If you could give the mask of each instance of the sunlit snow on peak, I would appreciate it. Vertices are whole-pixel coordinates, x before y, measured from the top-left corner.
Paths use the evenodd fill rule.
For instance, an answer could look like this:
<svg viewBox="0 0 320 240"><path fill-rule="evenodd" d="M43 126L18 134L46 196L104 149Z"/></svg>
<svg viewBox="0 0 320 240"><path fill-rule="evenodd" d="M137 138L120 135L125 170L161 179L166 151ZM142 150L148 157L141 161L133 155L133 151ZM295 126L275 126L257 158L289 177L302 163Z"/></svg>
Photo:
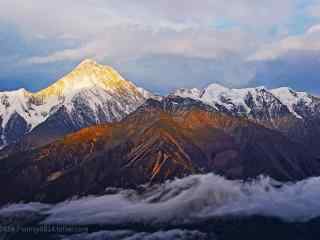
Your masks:
<svg viewBox="0 0 320 240"><path fill-rule="evenodd" d="M110 91L131 91L133 90L135 94L140 95L139 91L136 91L134 84L130 82L125 80L116 70L109 66L101 65L92 60L88 59L83 61L72 71L64 77L53 84L47 88L36 93L35 96L45 98L52 96L61 96L73 93L82 89L97 87Z"/></svg>
<svg viewBox="0 0 320 240"><path fill-rule="evenodd" d="M90 109L90 118L94 119L93 123L111 122L116 120L120 120L126 115L133 111L142 104L147 98L154 97L151 93L143 89L136 86L131 82L124 79L116 70L109 66L100 65L93 60L87 59L79 64L74 70L50 86L38 92L34 93L29 92L24 89L20 89L15 91L0 92L0 115L2 119L2 129L6 131L7 125L10 119L17 118L22 119L27 125L26 133L32 130L58 111L63 106L71 116L77 115L77 109L82 112L86 109ZM4 133L2 133L0 147L9 144Z"/></svg>

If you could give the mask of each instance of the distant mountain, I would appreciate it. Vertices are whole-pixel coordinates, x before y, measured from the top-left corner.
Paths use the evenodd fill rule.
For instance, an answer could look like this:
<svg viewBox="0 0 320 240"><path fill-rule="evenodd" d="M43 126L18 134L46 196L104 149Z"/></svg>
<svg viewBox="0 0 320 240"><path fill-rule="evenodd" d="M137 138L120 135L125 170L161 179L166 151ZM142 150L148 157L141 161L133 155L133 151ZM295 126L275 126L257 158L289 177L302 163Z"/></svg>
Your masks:
<svg viewBox="0 0 320 240"><path fill-rule="evenodd" d="M136 187L140 184L161 182L170 179L196 173L216 172L229 178L244 179L255 177L261 174L268 175L276 179L284 181L301 179L320 174L320 163L314 159L303 146L287 138L277 131L269 129L245 118L241 118L222 113L215 108L196 100L174 96L169 96L159 101L152 99L147 100L142 106L119 122L85 128L44 147L27 152L15 154L0 161L0 186L2 190L0 197L0 203L25 200L54 202L63 200L76 195L84 195L104 192L106 187Z"/></svg>
<svg viewBox="0 0 320 240"><path fill-rule="evenodd" d="M281 88L269 90L264 87L236 89L230 89L218 84L212 84L203 90L195 89L179 89L172 94L183 97L187 97L200 100L218 109L232 114L236 116L246 116L252 119L261 121L266 120L274 120L286 115L293 115L297 118L306 118L313 114L319 114L320 99L304 92L296 92L288 88Z"/></svg>
<svg viewBox="0 0 320 240"><path fill-rule="evenodd" d="M212 84L203 90L193 89L180 89L173 93L173 95L199 100L213 107L218 111L239 117L245 117L266 127L277 130L284 134L292 140L308 146L311 151L320 156L320 144L318 140L320 135L320 99L305 92L297 92L287 87L269 90L264 87L237 89L230 89L217 84Z"/></svg>
<svg viewBox="0 0 320 240"><path fill-rule="evenodd" d="M132 83L122 78L118 72L108 66L99 65L92 60L86 60L81 63L70 73L47 88L35 93L30 93L23 89L16 91L0 93L0 118L1 122L0 131L0 146L3 147L15 143L15 148L22 149L27 149L31 147L45 144L53 140L66 134L94 124L118 121L122 119L142 104L147 98L156 97L146 90L137 87Z"/></svg>

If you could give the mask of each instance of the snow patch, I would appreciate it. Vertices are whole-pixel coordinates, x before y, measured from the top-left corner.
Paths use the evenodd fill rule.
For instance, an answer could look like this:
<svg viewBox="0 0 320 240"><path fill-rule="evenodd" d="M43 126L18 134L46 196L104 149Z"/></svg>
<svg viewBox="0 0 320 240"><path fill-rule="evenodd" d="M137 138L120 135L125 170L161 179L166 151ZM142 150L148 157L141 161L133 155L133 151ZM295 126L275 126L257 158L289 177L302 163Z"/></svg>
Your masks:
<svg viewBox="0 0 320 240"><path fill-rule="evenodd" d="M295 106L296 106L300 103L305 104L303 105L309 106L312 102L310 95L304 92L296 92L291 89L286 87L281 87L283 88L279 88L271 90L272 94L274 94L283 104L287 106L291 113L293 113L296 117L300 118L304 118L298 114L295 110Z"/></svg>

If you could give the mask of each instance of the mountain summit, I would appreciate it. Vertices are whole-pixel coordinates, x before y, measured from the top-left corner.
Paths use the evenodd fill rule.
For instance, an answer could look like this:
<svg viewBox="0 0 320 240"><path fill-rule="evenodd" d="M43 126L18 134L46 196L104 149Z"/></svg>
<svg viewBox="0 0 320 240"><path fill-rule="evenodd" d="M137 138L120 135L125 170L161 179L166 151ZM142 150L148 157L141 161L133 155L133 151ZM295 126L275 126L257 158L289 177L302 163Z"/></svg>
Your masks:
<svg viewBox="0 0 320 240"><path fill-rule="evenodd" d="M16 91L0 93L0 146L4 146L15 142L23 136L31 131L36 132L43 137L43 130L48 128L47 124L49 121L52 131L58 132L57 137L64 134L95 124L118 121L133 111L145 101L147 97L152 97L152 94L145 90L136 86L131 82L124 79L116 70L109 66L101 65L92 60L88 59L83 61L73 70L65 76L46 88L35 93L30 93L23 89Z"/></svg>
<svg viewBox="0 0 320 240"><path fill-rule="evenodd" d="M129 91L134 94L141 98L141 94L134 85L134 84L126 80L115 70L112 67L108 66L101 65L90 59L86 59L79 64L76 68L64 77L59 80L47 88L36 93L35 96L38 97L43 97L45 98L53 96L61 96L71 94L76 92L80 90L91 88L100 88L105 90L114 92L121 91Z"/></svg>

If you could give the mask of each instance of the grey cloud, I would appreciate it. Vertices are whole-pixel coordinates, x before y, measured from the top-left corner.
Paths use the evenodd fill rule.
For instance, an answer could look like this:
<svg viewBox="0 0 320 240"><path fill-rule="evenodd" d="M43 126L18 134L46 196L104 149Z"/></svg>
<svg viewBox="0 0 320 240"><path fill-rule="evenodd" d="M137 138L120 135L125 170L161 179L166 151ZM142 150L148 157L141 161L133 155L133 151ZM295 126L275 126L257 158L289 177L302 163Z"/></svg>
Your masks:
<svg viewBox="0 0 320 240"><path fill-rule="evenodd" d="M268 79L268 70L262 70L262 65L269 66L264 69L274 69L274 76L269 72L272 84L278 81L281 71L274 67L270 67L263 57L256 63L257 58L250 62L244 61L250 56L262 56L261 49L273 57L271 62L276 62L290 51L317 50L320 39L310 32L303 36L281 38L277 35L268 36L269 31L275 26L285 28L294 14L295 0L261 0L257 1L247 0L176 0L172 1L166 0L57 0L53 1L33 0L2 0L0 4L0 24L10 23L14 30L11 35L5 32L0 51L6 53L5 60L0 59L0 70L6 69L6 73L2 72L0 78L1 87L11 78L22 79L24 84L37 78L33 86L40 87L68 71L81 59L89 57L104 63L109 63L120 69L129 79L163 92L166 88L201 86L213 81L233 86L265 83L269 81L257 79ZM215 23L229 21L232 25L215 30ZM285 62L293 57L286 57L281 64L285 67ZM269 44L271 37L274 43ZM282 69L291 70L287 66ZM10 75L10 71L18 73ZM303 49L293 46L303 46ZM255 76L255 81L250 80ZM303 63L307 61L305 56Z"/></svg>
<svg viewBox="0 0 320 240"><path fill-rule="evenodd" d="M186 29L182 31L173 31L165 29L154 31L148 28L143 28L131 25L129 26L118 26L105 28L105 32L97 35L95 39L78 47L74 48L65 49L43 56L38 56L32 57L26 60L27 63L43 64L66 60L77 60L89 57L99 60L107 59L120 60L127 60L139 58L145 55L162 54L170 54L179 55L187 57L208 58L217 58L229 54L246 55L253 52L256 48L258 41L254 35L246 34L237 29L225 31L202 29Z"/></svg>
<svg viewBox="0 0 320 240"><path fill-rule="evenodd" d="M305 34L297 36L289 36L285 38L280 40L264 46L254 54L248 58L250 60L270 60L278 58L292 51L296 51L305 50L313 51L320 50L320 23L319 25L315 25L310 28Z"/></svg>
<svg viewBox="0 0 320 240"><path fill-rule="evenodd" d="M216 0L202 0L201 2L192 0L177 0L173 1L165 0L154 1L146 0L116 0L86 0L82 1L68 0L57 0L53 1L31 0L27 2L20 0L2 0L0 8L0 20L15 23L24 34L30 38L39 37L49 38L56 37L78 39L81 44L86 43L106 31L107 27L120 25L129 26L135 25L150 28L155 31L160 28L165 28L175 30L179 30L192 27L206 26L210 31L215 22L225 19L236 22L236 25L247 25L261 28L261 24L265 28L276 23L279 24L287 22L293 11L293 3L289 0L263 0L259 1L243 0L228 0L224 1Z"/></svg>
<svg viewBox="0 0 320 240"><path fill-rule="evenodd" d="M292 14L294 6L293 1L287 0L278 1L276 0L262 0L258 1L246 0L227 0L223 1L217 0L203 0L199 1L189 0L177 0L173 1L167 0L152 1L146 0L126 0L120 1L114 0L110 0L107 2L116 8L118 8L134 17L138 16L167 19L173 22L196 23L206 23L214 21L218 18L227 18L238 22L241 24L250 24L248 25L263 24L268 25L287 21L289 16Z"/></svg>
<svg viewBox="0 0 320 240"><path fill-rule="evenodd" d="M78 60L84 57L93 57L99 60L107 57L112 58L139 57L145 54L179 54L191 57L205 57L209 58L222 56L225 52L249 52L256 47L258 37L252 32L244 30L243 25L262 29L274 24L285 24L292 14L294 5L291 0L262 0L258 2L249 0L202 0L201 2L192 0L177 0L173 1L165 0L154 1L146 0L86 0L82 1L70 0L57 0L53 1L31 0L27 2L20 0L3 0L0 6L0 22L9 22L19 27L19 31L28 39L54 39L62 45L70 38L78 45L71 48L64 48L58 51L52 51L48 54L37 54L25 61L27 63L51 63L57 61ZM236 22L235 26L231 29L219 32L213 28L215 22L224 21L225 19Z"/></svg>
<svg viewBox="0 0 320 240"><path fill-rule="evenodd" d="M220 83L227 86L234 87L244 86L255 76L255 69L236 56L229 55L218 59L211 58L206 59L194 57L184 57L177 55L151 55L130 61L115 63L111 63L128 79L132 80L139 85L142 85L147 88L163 94L165 94L177 88L190 88L195 87L199 88L204 87L213 82Z"/></svg>
<svg viewBox="0 0 320 240"><path fill-rule="evenodd" d="M314 17L316 18L320 18L320 3L319 3L315 5L310 5L306 10L306 11L309 15Z"/></svg>
<svg viewBox="0 0 320 240"><path fill-rule="evenodd" d="M248 84L251 86L262 85L269 87L276 87L289 86L294 89L306 91L317 94L320 94L320 50L314 51L302 50L297 51L292 51L276 59L266 61L262 61L256 62L256 74L252 81Z"/></svg>

